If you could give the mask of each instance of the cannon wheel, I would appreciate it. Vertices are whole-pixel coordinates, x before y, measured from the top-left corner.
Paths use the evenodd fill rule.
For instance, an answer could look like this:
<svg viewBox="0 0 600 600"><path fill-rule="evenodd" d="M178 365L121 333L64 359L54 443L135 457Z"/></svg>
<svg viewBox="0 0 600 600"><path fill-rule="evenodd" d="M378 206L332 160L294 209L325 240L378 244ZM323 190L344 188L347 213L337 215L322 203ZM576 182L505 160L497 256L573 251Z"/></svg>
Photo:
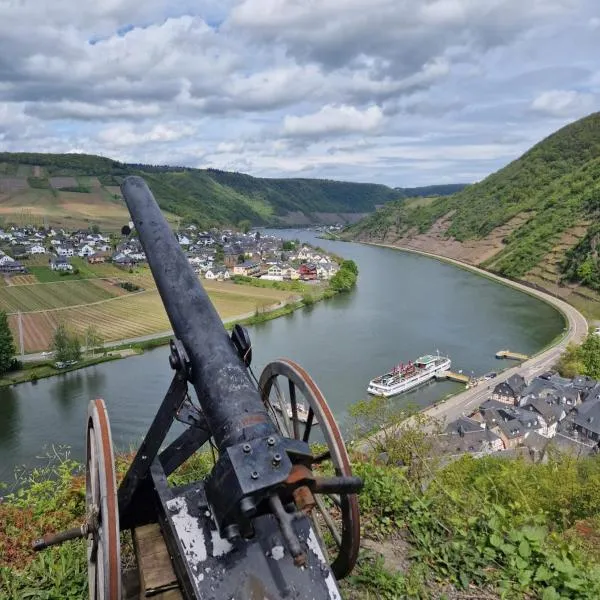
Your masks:
<svg viewBox="0 0 600 600"><path fill-rule="evenodd" d="M120 547L119 524L114 460L110 427L105 404L101 398L89 402L86 432L86 516L90 525L87 540L89 595L90 600L121 600Z"/></svg>
<svg viewBox="0 0 600 600"><path fill-rule="evenodd" d="M278 402L280 416L271 411L282 435L311 443L311 433L319 428L329 450L314 458L313 465L331 462L337 476L352 476L351 466L344 442L338 426L328 405L321 391L313 380L302 367L288 359L279 359L268 364L262 372L259 382L262 398L269 411ZM339 496L327 496L315 495L316 505L312 515L312 520L316 529L324 544L322 529L323 524L328 528L337 548L337 554L329 553L331 568L336 578L340 579L346 576L352 571L358 555L360 540L360 526L358 500L356 494L343 494ZM296 394L298 390L309 405L305 424L299 420ZM284 397L279 384L279 376L288 380L288 399ZM292 411L292 418L286 418L288 402ZM275 392L274 397L270 394L274 388ZM341 520L341 531L338 529ZM315 515L315 509L319 514Z"/></svg>

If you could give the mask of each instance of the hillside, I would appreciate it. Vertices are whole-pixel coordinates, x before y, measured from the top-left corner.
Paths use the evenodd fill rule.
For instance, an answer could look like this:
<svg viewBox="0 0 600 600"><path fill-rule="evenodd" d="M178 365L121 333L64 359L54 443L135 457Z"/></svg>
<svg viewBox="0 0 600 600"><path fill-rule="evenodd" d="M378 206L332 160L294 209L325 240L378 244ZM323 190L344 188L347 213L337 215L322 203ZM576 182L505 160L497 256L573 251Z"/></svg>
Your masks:
<svg viewBox="0 0 600 600"><path fill-rule="evenodd" d="M469 186L455 195L423 201L392 202L347 230L347 237L368 241L376 241L430 251L480 265L506 276L526 279L565 296L578 296L576 302L596 300L596 295L587 289L600 291L600 266L597 249L600 233L596 224L600 211L600 113L595 113L563 128L537 144L521 157L479 183Z"/></svg>
<svg viewBox="0 0 600 600"><path fill-rule="evenodd" d="M214 224L236 224L245 219L255 224L286 225L354 221L374 210L375 206L404 197L403 193L382 185L307 179L261 179L242 174L211 170L120 163L103 157L77 154L46 154L0 153L0 213L6 221L12 218L18 221L33 217L52 224L80 226L94 222L105 226L110 222L119 227L127 216L118 187L124 177L133 174L141 175L146 179L164 210L180 217L208 226Z"/></svg>

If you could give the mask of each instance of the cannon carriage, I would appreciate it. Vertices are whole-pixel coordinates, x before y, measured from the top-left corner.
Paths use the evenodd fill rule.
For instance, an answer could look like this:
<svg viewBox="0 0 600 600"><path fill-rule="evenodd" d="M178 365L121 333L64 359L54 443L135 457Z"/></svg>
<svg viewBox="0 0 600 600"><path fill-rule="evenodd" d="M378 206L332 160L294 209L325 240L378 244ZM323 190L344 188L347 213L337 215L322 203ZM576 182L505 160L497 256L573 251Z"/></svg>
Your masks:
<svg viewBox="0 0 600 600"><path fill-rule="evenodd" d="M86 426L86 520L79 528L46 536L33 544L37 550L81 536L87 539L89 587L90 599L115 600L122 598L120 532L158 524L181 597L188 599L276 600L280 598L321 600L341 598L337 581L350 573L358 556L360 530L357 494L363 483L353 475L341 432L318 386L299 364L282 358L267 365L258 379L251 371L252 347L247 330L237 325L228 336L217 313L188 262L145 182L140 177L128 177L121 188L174 332L170 345L169 363L174 372L172 382L121 484L117 487L109 418L103 400L90 401ZM210 445L215 453L215 463L207 478L182 486L171 486L168 477L191 456ZM164 442L175 420L185 423L185 429L170 445Z"/></svg>

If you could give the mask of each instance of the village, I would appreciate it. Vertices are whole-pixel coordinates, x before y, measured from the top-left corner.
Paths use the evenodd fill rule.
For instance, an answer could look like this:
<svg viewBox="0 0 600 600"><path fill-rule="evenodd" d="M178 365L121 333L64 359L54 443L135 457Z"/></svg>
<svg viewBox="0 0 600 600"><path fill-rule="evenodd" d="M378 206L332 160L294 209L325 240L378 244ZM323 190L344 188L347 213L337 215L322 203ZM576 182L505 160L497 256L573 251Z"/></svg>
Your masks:
<svg viewBox="0 0 600 600"><path fill-rule="evenodd" d="M590 455L598 451L600 439L600 382L585 376L577 376L571 379L564 378L550 370L527 382L521 375L515 374L492 389L489 398L472 414L463 416L448 424L444 432L433 439L434 452L449 458L469 453L477 457L493 454L500 457L520 457L535 462L546 461L551 451L567 452L577 457Z"/></svg>
<svg viewBox="0 0 600 600"><path fill-rule="evenodd" d="M195 272L207 280L227 280L236 276L257 278L273 281L290 281L299 280L307 282L330 280L340 267L336 261L325 253L300 244L265 235L259 232L241 233L230 230L199 231L195 225L189 225L176 233L177 238ZM136 235L122 236L101 233L97 228L67 232L63 230L14 227L0 230L0 274L7 276L28 273L28 262L40 263L40 258L45 258L49 269L68 275L76 269L72 263L74 256L83 259L90 265L108 263L124 269L130 269L146 263L146 256Z"/></svg>

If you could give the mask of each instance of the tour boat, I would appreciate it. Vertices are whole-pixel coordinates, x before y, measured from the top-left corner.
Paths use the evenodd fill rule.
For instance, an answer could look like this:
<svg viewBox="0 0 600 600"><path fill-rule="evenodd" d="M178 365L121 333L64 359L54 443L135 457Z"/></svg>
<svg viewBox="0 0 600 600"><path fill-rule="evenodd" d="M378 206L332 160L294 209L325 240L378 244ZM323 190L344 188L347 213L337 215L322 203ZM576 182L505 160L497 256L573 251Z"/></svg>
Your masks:
<svg viewBox="0 0 600 600"><path fill-rule="evenodd" d="M420 357L414 362L410 361L406 364L400 363L387 373L371 380L367 389L368 393L377 396L389 397L400 394L432 379L438 374L449 370L451 365L451 361L449 357L440 356L438 351L438 355L427 355Z"/></svg>

